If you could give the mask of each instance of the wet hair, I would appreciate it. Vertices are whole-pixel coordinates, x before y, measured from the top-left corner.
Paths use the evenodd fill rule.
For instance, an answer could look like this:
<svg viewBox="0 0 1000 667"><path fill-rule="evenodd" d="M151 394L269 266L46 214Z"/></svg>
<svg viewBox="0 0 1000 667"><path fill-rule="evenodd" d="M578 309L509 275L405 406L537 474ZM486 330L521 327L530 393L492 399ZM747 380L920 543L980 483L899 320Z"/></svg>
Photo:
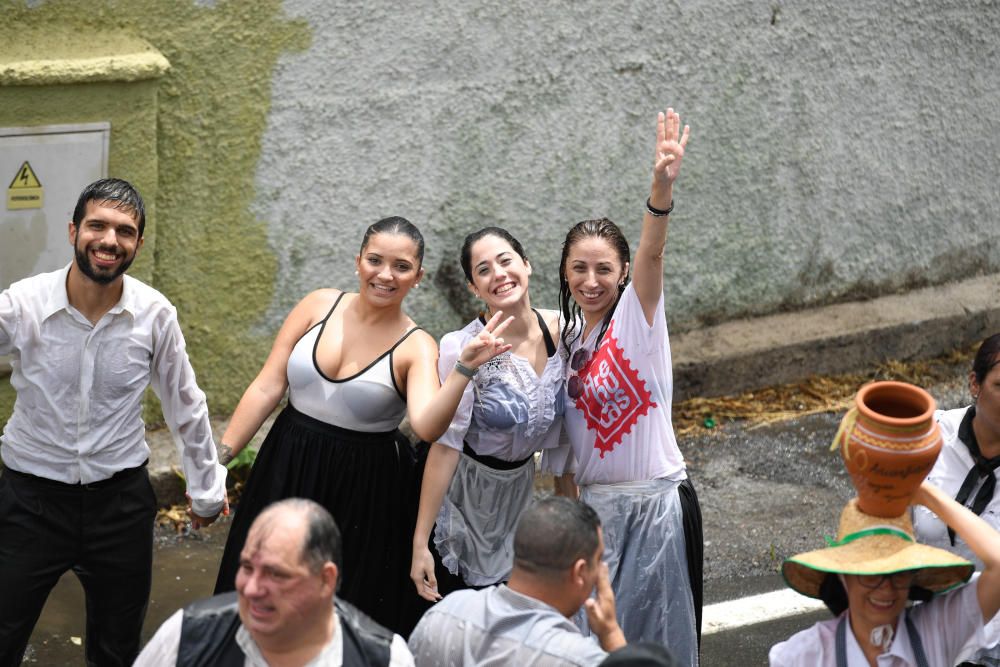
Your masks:
<svg viewBox="0 0 1000 667"><path fill-rule="evenodd" d="M478 241L488 236L495 236L507 242L523 261L527 262L527 257L521 243L506 230L499 227L492 226L481 229L466 236L461 248L460 261L466 278L469 283L473 283L471 261L471 248Z"/></svg>
<svg viewBox="0 0 1000 667"><path fill-rule="evenodd" d="M368 227L363 236L360 249L362 254L373 236L380 233L391 234L401 234L410 238L415 244L417 248L417 258L418 268L422 263L424 252L424 239L418 228L405 218L398 216L391 216L380 220Z"/></svg>
<svg viewBox="0 0 1000 667"><path fill-rule="evenodd" d="M566 275L568 258L571 249L578 242L591 237L601 238L608 242L615 251L624 271L625 265L630 263L630 251L628 242L621 230L615 223L606 218L582 221L573 226L566 235L563 245L559 271L560 286L559 303L561 313L566 323L561 334L562 342L567 349L582 333L583 327L578 325L581 310L572 296ZM614 303L605 316L597 339L599 343L610 323L611 317L625 287L630 281L630 277L625 275Z"/></svg>
<svg viewBox="0 0 1000 667"><path fill-rule="evenodd" d="M328 561L334 563L340 571L342 564L342 541L340 532L331 514L321 505L312 500L301 498L288 498L271 504L267 507L266 512L289 510L303 515L307 523L306 534L303 541L301 555L302 559L313 573L319 572Z"/></svg>
<svg viewBox="0 0 1000 667"><path fill-rule="evenodd" d="M981 344L977 352L972 365L972 372L974 373L977 383L982 384L992 368L1000 364L1000 332L985 339Z"/></svg>
<svg viewBox="0 0 1000 667"><path fill-rule="evenodd" d="M521 515L514 536L514 563L519 568L546 578L559 577L580 558L591 561L599 545L598 530L601 524L598 515L591 507L579 501L559 496L551 496L536 501Z"/></svg>
<svg viewBox="0 0 1000 667"><path fill-rule="evenodd" d="M94 182L87 186L80 195L76 204L72 219L74 226L78 229L86 213L87 204L92 201L99 202L107 202L113 204L110 208L121 210L131 215L137 224L139 238L143 237L145 222L145 208L142 198L133 186L125 180L114 178L105 178Z"/></svg>

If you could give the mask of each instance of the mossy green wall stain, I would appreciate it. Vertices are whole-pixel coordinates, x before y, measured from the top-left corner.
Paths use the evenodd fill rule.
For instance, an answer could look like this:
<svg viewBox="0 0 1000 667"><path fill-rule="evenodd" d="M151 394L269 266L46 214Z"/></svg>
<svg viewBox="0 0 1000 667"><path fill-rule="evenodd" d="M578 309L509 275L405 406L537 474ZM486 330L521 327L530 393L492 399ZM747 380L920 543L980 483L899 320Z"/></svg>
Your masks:
<svg viewBox="0 0 1000 667"><path fill-rule="evenodd" d="M199 383L208 395L212 412L229 412L269 351L270 337L252 333L254 325L270 301L277 267L266 237L266 222L255 218L249 209L254 197L254 176L270 103L270 80L280 54L308 48L311 36L308 24L285 17L280 0L232 0L201 8L192 2L163 2L159 0L55 0L31 7L21 0L0 1L0 45L26 26L39 31L123 32L144 39L165 56L172 66L162 79L139 83L69 85L60 105L34 105L35 96L52 94L52 87L0 88L2 123L24 125L111 119L112 135L109 168L111 175L134 175L141 192L155 192L155 244L147 244L142 262L136 262L135 275L152 283L175 303ZM156 129L155 143L136 146L127 132L131 122ZM140 108L121 91L154 86L157 103ZM106 95L105 106L78 118L76 96L91 97ZM6 396L0 393L0 413L8 409ZM152 164L153 175L142 174L144 164Z"/></svg>

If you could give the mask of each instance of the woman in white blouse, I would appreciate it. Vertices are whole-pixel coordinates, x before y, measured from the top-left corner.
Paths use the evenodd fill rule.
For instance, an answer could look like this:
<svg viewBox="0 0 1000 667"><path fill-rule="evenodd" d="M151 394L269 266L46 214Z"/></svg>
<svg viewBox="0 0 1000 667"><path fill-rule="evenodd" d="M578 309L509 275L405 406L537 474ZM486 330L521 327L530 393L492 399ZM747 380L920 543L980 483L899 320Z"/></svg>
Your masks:
<svg viewBox="0 0 1000 667"><path fill-rule="evenodd" d="M996 489L1000 471L1000 334L994 334L983 341L976 354L968 378L973 404L960 408L935 412L935 417L941 428L943 448L927 479L979 516L995 529L1000 530L1000 494ZM952 530L935 514L926 508L918 506L913 511L914 527L918 541L948 550L972 561L981 569L982 564L963 539ZM1000 619L994 619L986 628L983 643L975 652L969 664L997 664L1000 660Z"/></svg>
<svg viewBox="0 0 1000 667"><path fill-rule="evenodd" d="M471 292L484 303L488 312L457 331L446 334L440 344L439 371L445 375L455 367L461 348L481 331L490 314L500 311L513 318L503 336L512 349L481 366L473 375L447 433L430 446L424 472L412 554L411 577L420 596L432 602L455 589L491 585L506 580L513 566L513 532L521 512L533 497L534 452L558 446L561 429L563 364L556 345L559 335L558 313L532 309L528 289L532 268L520 243L506 230L490 226L466 237L461 253L461 263Z"/></svg>

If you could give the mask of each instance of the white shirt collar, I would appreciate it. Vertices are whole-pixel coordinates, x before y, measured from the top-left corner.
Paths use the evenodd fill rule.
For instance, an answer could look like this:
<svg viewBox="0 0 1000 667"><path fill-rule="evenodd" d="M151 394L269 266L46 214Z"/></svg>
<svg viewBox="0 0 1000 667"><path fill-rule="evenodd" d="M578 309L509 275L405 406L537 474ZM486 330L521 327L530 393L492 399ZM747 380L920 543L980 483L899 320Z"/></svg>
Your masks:
<svg viewBox="0 0 1000 667"><path fill-rule="evenodd" d="M44 307L41 313L42 322L61 310L69 311L70 307L68 300L67 283L68 275L73 263L73 260L58 272L49 292L46 296ZM134 317L137 311L136 291L133 279L127 275L123 275L123 286L122 295L118 302L109 310L109 314L116 314L122 312L127 312Z"/></svg>

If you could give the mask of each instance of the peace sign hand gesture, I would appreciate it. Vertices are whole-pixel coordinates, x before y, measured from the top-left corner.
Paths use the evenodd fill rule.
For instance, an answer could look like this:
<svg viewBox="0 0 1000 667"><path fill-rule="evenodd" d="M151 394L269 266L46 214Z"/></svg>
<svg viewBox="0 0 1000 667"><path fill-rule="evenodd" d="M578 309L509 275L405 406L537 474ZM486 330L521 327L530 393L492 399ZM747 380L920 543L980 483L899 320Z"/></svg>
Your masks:
<svg viewBox="0 0 1000 667"><path fill-rule="evenodd" d="M654 184L664 189L671 186L679 174L682 160L689 137L690 129L688 125L684 126L682 135L680 129L680 117L672 108L668 108L665 115L662 111L658 115L656 149L654 159Z"/></svg>
<svg viewBox="0 0 1000 667"><path fill-rule="evenodd" d="M513 315L501 323L502 311L498 311L490 319L480 333L466 344L460 355L460 360L462 364L474 370L490 359L511 349L512 345L506 343L500 335L510 324L514 320Z"/></svg>

